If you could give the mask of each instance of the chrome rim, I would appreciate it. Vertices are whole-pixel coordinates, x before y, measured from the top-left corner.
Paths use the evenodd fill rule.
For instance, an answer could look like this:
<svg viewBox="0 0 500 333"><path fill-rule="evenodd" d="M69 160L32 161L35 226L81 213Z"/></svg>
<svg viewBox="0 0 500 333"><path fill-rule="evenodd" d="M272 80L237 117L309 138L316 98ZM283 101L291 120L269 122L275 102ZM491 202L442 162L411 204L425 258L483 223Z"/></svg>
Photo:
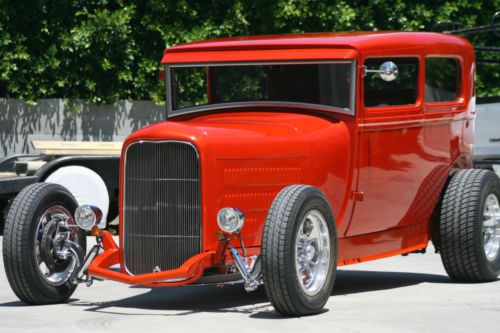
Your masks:
<svg viewBox="0 0 500 333"><path fill-rule="evenodd" d="M46 210L38 221L34 241L34 250L38 271L45 282L53 286L59 286L69 281L75 271L80 266L82 249L78 246L78 228L76 224L67 209L61 206L53 206Z"/></svg>
<svg viewBox="0 0 500 333"><path fill-rule="evenodd" d="M298 229L295 242L295 264L297 275L302 291L309 296L313 296L319 293L326 281L330 264L330 240L328 228L324 217L318 210L310 210L304 217Z"/></svg>
<svg viewBox="0 0 500 333"><path fill-rule="evenodd" d="M491 261L495 260L498 254L500 247L500 207L498 199L495 194L489 194L486 200L484 209L483 220L483 226L484 248L485 253L488 260Z"/></svg>

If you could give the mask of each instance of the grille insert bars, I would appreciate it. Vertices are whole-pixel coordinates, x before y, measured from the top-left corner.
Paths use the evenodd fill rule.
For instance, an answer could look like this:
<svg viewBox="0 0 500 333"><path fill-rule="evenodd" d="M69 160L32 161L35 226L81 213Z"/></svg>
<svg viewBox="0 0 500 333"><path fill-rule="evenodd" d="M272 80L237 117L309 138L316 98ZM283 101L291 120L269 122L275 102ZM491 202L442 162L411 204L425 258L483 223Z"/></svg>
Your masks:
<svg viewBox="0 0 500 333"><path fill-rule="evenodd" d="M201 252L201 196L199 158L195 147L189 143L172 141L139 141L128 146L125 156L123 219L123 252L125 268L129 273L134 275L179 268L187 259Z"/></svg>

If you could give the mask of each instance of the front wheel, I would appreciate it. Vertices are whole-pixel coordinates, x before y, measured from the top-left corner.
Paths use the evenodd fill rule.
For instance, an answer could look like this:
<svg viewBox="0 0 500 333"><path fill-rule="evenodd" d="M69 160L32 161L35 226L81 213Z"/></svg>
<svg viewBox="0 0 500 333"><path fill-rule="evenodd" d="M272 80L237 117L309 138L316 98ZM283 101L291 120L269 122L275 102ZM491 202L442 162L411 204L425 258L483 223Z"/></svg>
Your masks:
<svg viewBox="0 0 500 333"><path fill-rule="evenodd" d="M282 190L275 199L268 214L264 228L262 244L262 272L266 293L276 311L285 316L299 316L308 315L320 312L329 298L334 284L337 264L337 235L333 215L328 202L324 195L317 189L311 186L301 185L293 185Z"/></svg>
<svg viewBox="0 0 500 333"><path fill-rule="evenodd" d="M25 303L34 305L60 303L66 301L74 292L76 285L72 283L83 259L85 251L85 233L77 227L72 215L78 205L70 192L60 185L47 183L38 183L27 187L18 194L12 203L6 221L3 244L3 256L6 273L9 283L16 296Z"/></svg>

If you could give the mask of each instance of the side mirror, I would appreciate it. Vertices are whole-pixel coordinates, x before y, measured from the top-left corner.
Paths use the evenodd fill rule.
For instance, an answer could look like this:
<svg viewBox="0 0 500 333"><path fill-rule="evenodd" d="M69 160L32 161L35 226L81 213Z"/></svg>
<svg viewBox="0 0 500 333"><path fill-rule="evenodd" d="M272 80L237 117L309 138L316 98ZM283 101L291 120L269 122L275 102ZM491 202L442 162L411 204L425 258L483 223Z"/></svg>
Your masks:
<svg viewBox="0 0 500 333"><path fill-rule="evenodd" d="M396 64L394 62L390 61L385 61L387 62L382 63L379 69L379 74L381 79L388 82L392 81L396 79L398 75L398 68Z"/></svg>
<svg viewBox="0 0 500 333"><path fill-rule="evenodd" d="M390 82L394 80L398 77L398 68L396 64L394 62L390 61L385 61L387 62L382 63L379 68L378 70L374 69L365 69L365 73L379 73L380 78L386 82Z"/></svg>

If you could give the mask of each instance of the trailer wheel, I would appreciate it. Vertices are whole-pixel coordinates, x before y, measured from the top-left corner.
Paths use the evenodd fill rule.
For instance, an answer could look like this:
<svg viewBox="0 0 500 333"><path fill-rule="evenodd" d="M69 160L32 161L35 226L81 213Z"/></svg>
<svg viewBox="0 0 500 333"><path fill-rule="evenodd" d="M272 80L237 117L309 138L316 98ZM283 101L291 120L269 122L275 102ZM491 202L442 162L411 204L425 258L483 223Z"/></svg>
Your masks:
<svg viewBox="0 0 500 333"><path fill-rule="evenodd" d="M264 228L262 244L262 272L266 293L276 311L285 316L299 316L308 315L320 312L329 298L335 281L337 258L337 236L333 215L328 202L323 194L316 188L304 185L293 185L282 190L275 199L268 214Z"/></svg>
<svg viewBox="0 0 500 333"><path fill-rule="evenodd" d="M439 235L440 249L442 261L448 275L454 280L464 282L484 282L496 280L500 272L500 180L493 171L485 170L471 169L458 171L452 178L446 189L442 202L440 216Z"/></svg>
<svg viewBox="0 0 500 333"><path fill-rule="evenodd" d="M3 244L3 256L6 273L9 283L17 297L25 303L34 305L60 303L66 301L72 294L77 286L72 283L84 257L86 241L84 232L76 226L72 216L77 204L72 195L63 187L57 184L37 183L23 189L13 201L7 216Z"/></svg>

